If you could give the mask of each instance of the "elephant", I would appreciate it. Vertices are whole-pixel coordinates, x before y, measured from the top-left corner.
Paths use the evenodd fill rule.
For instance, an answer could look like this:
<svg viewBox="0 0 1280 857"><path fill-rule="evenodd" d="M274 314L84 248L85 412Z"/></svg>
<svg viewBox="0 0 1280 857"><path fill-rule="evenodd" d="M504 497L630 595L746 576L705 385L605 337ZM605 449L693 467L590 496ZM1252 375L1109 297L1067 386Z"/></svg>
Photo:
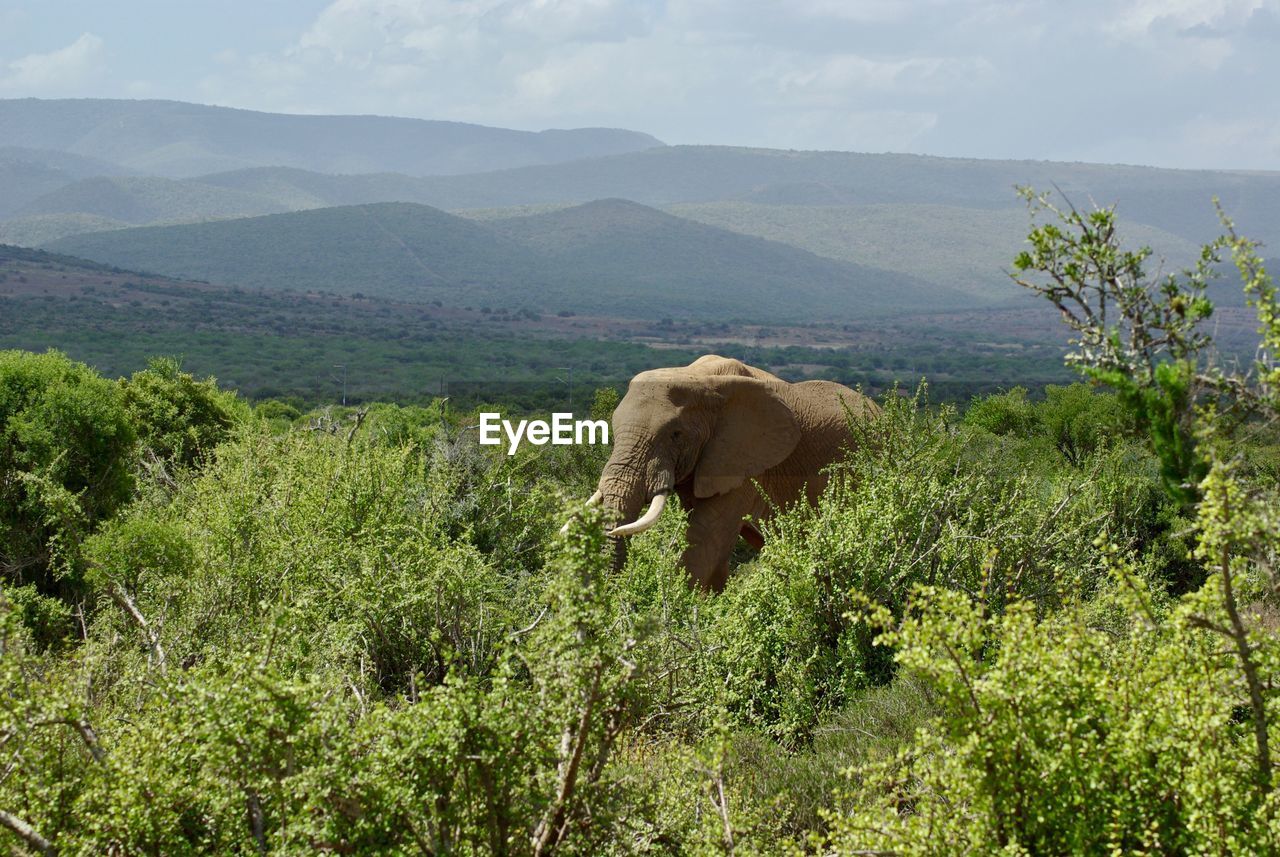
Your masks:
<svg viewBox="0 0 1280 857"><path fill-rule="evenodd" d="M589 504L604 504L620 563L625 557L625 537L645 531L656 523L671 492L676 493L688 513L687 546L681 561L695 585L710 592L721 592L729 575L729 560L739 535L757 550L764 546L760 523L799 499L815 504L828 481L823 468L839 458L852 441L849 420L873 419L880 411L870 399L843 385L819 380L791 383L735 359L708 354L683 367L654 369L636 374L611 418L613 448Z"/></svg>

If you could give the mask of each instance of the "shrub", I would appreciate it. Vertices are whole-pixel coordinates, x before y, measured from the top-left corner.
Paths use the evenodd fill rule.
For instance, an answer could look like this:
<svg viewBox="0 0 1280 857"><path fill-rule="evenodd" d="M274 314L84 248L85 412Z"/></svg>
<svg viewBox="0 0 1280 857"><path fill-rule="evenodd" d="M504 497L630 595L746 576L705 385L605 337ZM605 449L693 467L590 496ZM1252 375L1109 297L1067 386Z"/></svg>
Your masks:
<svg viewBox="0 0 1280 857"><path fill-rule="evenodd" d="M1088 384L1076 383L1066 386L1045 386L1045 401L1037 407L1040 424L1044 433L1068 462L1074 466L1080 466L1086 458L1113 442L1134 433L1133 422L1117 396L1093 390Z"/></svg>
<svg viewBox="0 0 1280 857"><path fill-rule="evenodd" d="M213 379L197 380L192 374L181 372L179 363L171 358L153 358L145 369L120 382L124 403L135 425L140 441L153 457L166 464L190 468L204 462L219 443L228 437L233 426L248 415L250 409L232 393L220 391Z"/></svg>
<svg viewBox="0 0 1280 857"><path fill-rule="evenodd" d="M974 401L965 412L964 423L982 428L995 435L1013 435L1023 437L1031 437L1040 431L1041 427L1039 416L1034 406L1027 398L1027 389L1016 387L1004 393L991 395Z"/></svg>
<svg viewBox="0 0 1280 857"><path fill-rule="evenodd" d="M1154 598L1130 572L1117 568L1117 591L1091 606L1079 600L1042 619L1027 601L996 614L968 595L919 588L906 617L897 624L882 610L877 617L891 628L879 641L897 649L896 660L931 679L943 711L898 758L858 769L845 804L856 808L849 816L829 816L835 831L828 846L845 853L864 849L905 854L1066 853L1273 853L1280 841L1275 792L1258 792L1253 730L1240 712L1238 664L1221 656L1221 638L1202 627L1205 599L1189 599L1166 616L1153 610ZM1252 635L1260 662L1275 664L1276 641L1270 633ZM1122 621L1099 621L1099 613L1110 610Z"/></svg>
<svg viewBox="0 0 1280 857"><path fill-rule="evenodd" d="M42 594L71 599L78 593L81 572L80 545L94 527L128 500L133 486L132 469L135 433L117 387L101 378L88 367L54 351L39 355L20 351L0 351L0 570L10 583L34 583Z"/></svg>

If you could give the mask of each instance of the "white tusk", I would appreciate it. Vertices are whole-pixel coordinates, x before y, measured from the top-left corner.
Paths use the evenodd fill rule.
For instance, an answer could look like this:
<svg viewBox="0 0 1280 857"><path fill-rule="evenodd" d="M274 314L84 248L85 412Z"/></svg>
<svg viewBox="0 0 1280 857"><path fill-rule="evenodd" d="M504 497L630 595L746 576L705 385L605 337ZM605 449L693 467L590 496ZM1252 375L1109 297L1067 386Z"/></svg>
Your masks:
<svg viewBox="0 0 1280 857"><path fill-rule="evenodd" d="M648 509L642 517L631 523L620 526L611 530L606 534L612 537L628 536L643 532L654 525L664 509L667 498L666 492L655 495Z"/></svg>
<svg viewBox="0 0 1280 857"><path fill-rule="evenodd" d="M584 505L588 507L596 505L602 500L602 491L598 489L585 503ZM569 522L567 521L559 530L562 535L567 533L569 528Z"/></svg>

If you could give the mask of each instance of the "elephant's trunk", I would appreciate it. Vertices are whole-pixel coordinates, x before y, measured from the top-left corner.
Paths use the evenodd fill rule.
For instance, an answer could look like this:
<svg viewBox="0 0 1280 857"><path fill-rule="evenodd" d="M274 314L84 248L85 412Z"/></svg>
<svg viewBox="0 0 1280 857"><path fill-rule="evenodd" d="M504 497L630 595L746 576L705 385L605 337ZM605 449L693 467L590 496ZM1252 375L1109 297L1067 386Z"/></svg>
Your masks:
<svg viewBox="0 0 1280 857"><path fill-rule="evenodd" d="M619 571L625 563L627 554L627 537L648 528L656 519L656 513L639 530L632 527L651 515L640 516L647 504L652 512L656 497L669 491L672 484L671 471L665 464L641 459L642 463L637 467L611 461L605 468L600 481L601 503L607 511L606 522L614 554L614 568ZM657 515L661 513L662 505L658 503Z"/></svg>

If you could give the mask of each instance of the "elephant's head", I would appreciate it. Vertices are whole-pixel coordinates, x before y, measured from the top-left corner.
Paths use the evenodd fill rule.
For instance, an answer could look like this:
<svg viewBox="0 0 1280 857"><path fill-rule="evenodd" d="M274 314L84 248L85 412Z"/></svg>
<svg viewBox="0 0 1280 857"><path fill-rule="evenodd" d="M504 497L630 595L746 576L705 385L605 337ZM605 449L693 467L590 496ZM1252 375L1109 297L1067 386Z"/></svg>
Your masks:
<svg viewBox="0 0 1280 857"><path fill-rule="evenodd" d="M592 501L603 502L616 526L608 533L616 538L641 532L656 523L668 495L678 486L700 499L728 492L789 457L802 435L791 408L780 393L781 386L749 376L700 373L695 367L647 371L636 376L612 417L613 448Z"/></svg>

